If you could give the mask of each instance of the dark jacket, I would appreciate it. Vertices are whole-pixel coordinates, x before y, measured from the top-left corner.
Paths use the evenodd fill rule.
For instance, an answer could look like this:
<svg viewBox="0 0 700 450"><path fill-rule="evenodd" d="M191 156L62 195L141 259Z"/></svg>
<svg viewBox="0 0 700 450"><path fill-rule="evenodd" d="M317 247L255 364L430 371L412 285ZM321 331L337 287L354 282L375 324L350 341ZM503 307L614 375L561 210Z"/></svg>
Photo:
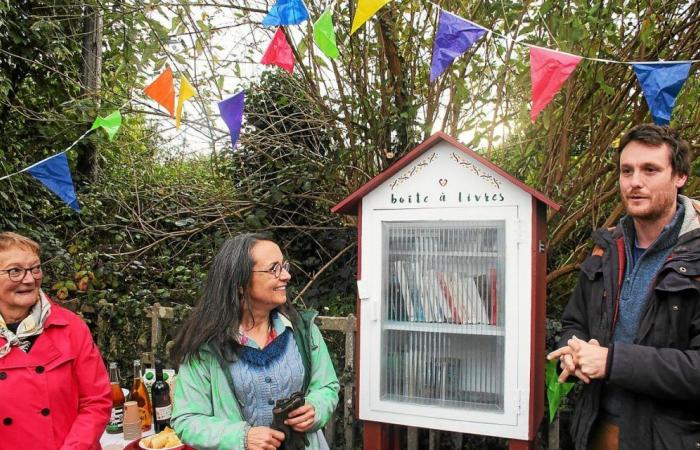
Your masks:
<svg viewBox="0 0 700 450"><path fill-rule="evenodd" d="M598 416L604 382L622 388L630 394L620 421L620 450L633 449L700 449L700 215L700 204L680 195L686 211L678 241L653 282L634 342L630 344L620 343L611 344L619 309L619 292L625 269L625 253L621 227L599 230L592 235L596 245L592 253L582 264L578 283L563 314L561 348L574 335L583 340L596 339L609 350L606 379L593 381L584 387L575 408L571 431L577 449L585 449L594 423Z"/></svg>

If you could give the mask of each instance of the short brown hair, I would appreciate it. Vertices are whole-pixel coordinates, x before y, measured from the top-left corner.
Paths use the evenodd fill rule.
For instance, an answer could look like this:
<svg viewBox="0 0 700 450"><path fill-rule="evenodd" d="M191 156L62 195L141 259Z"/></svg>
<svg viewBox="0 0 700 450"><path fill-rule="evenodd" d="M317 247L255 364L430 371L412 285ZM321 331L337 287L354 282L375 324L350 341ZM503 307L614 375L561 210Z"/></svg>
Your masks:
<svg viewBox="0 0 700 450"><path fill-rule="evenodd" d="M631 129L621 138L618 149L618 153L622 153L626 145L633 141L639 142L649 146L662 146L664 143L668 145L671 151L671 163L673 173L677 175L684 175L688 176L690 172L690 150L688 142L681 138L680 134L674 129L668 126L660 126L652 123L638 124Z"/></svg>
<svg viewBox="0 0 700 450"><path fill-rule="evenodd" d="M11 232L0 232L0 251L5 251L11 248L21 248L32 251L38 256L40 252L40 247L38 243L31 239L17 233Z"/></svg>

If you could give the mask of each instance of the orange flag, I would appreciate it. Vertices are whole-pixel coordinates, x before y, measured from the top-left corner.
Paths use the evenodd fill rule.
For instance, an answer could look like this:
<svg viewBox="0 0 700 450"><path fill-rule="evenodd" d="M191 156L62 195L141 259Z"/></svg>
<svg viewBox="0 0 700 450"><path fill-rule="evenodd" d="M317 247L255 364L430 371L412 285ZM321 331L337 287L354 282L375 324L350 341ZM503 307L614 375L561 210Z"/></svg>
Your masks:
<svg viewBox="0 0 700 450"><path fill-rule="evenodd" d="M144 90L145 94L157 102L169 111L170 115L174 118L175 108L175 92L173 82L173 74L171 69L169 67L148 86Z"/></svg>

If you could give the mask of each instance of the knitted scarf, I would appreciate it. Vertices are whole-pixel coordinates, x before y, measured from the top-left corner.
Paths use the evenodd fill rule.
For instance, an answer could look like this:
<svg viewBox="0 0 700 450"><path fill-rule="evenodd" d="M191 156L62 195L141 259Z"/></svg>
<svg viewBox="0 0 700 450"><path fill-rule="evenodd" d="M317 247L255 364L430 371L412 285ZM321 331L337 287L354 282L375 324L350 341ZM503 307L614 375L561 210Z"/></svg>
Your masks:
<svg viewBox="0 0 700 450"><path fill-rule="evenodd" d="M15 334L9 330L2 316L0 314L0 337L4 338L7 342L0 348L0 358L6 356L11 350L11 346L17 346L26 352L29 347L30 342L27 338L38 335L42 333L44 324L50 313L51 306L49 301L43 291L40 291L40 298L32 307L28 316L20 322Z"/></svg>

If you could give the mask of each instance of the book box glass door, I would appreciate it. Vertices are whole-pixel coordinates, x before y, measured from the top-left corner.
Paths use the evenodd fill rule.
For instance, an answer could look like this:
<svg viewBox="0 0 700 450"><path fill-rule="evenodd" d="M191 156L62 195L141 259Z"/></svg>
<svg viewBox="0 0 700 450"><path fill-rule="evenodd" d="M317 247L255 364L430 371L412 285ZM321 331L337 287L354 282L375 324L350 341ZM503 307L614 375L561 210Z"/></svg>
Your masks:
<svg viewBox="0 0 700 450"><path fill-rule="evenodd" d="M502 412L504 407L505 304L504 299L505 261L505 221L501 220L479 221L448 221L382 222L383 267L382 298L382 357L380 397L384 400L442 407L475 409Z"/></svg>

